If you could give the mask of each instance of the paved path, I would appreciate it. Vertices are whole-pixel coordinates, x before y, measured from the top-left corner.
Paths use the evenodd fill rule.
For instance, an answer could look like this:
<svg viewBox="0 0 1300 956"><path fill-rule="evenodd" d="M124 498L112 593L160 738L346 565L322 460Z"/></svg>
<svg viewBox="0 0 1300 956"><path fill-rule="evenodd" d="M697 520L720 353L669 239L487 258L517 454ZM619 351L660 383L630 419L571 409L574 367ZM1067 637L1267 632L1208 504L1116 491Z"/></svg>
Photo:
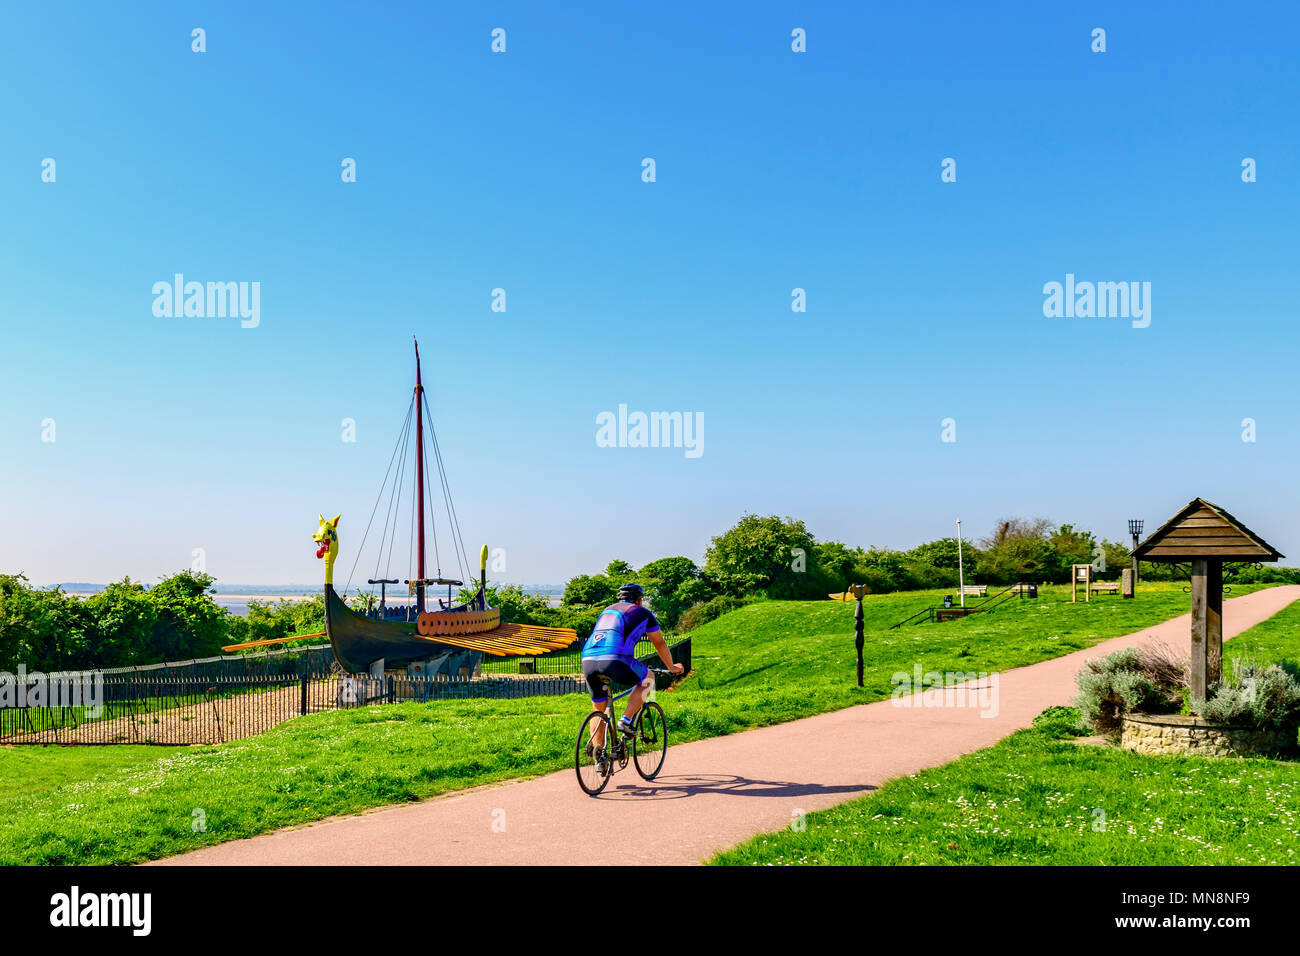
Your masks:
<svg viewBox="0 0 1300 956"><path fill-rule="evenodd" d="M218 845L166 860L163 864L340 865L377 864L588 864L601 863L694 864L755 835L785 827L797 812L826 808L870 791L889 779L949 762L1026 727L1047 706L1067 703L1075 693L1074 677L1085 659L1158 640L1185 654L1189 647L1190 618L1186 615L1080 652L998 674L997 715L981 716L981 706L903 707L884 701L729 736L670 746L663 777L647 786L629 765L596 800L580 792L571 769L527 781L488 787ZM1224 602L1224 637L1235 636L1300 598L1299 585L1270 588Z"/></svg>

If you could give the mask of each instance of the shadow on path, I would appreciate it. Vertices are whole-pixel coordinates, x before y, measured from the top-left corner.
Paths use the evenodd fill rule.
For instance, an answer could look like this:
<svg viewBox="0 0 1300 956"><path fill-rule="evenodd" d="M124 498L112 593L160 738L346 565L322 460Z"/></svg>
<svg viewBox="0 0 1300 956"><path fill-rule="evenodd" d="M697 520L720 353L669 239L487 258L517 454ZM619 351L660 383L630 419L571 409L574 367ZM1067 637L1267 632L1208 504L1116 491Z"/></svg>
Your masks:
<svg viewBox="0 0 1300 956"><path fill-rule="evenodd" d="M706 794L721 794L746 797L794 797L833 794L861 794L876 790L872 785L835 785L807 784L751 779L743 775L693 775L663 776L653 781L636 784L615 784L597 799L677 799Z"/></svg>

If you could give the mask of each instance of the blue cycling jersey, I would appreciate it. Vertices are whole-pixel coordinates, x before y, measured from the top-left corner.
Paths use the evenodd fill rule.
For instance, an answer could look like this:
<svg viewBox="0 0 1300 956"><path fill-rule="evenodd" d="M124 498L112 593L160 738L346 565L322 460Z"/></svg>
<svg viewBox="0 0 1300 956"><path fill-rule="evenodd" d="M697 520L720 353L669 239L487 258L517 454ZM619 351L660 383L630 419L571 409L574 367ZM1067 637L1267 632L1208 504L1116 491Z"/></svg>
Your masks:
<svg viewBox="0 0 1300 956"><path fill-rule="evenodd" d="M639 605L622 602L608 607L603 611L582 650L581 659L601 659L624 658L633 656L636 645L647 633L660 630L657 620L651 611Z"/></svg>

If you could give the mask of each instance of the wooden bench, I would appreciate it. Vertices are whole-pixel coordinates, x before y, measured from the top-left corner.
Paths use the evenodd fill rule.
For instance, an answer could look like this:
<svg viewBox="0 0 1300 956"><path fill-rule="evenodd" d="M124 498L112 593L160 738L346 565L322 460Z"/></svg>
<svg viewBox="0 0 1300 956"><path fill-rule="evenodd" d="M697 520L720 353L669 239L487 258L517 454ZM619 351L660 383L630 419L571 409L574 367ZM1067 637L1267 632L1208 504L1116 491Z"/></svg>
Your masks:
<svg viewBox="0 0 1300 956"><path fill-rule="evenodd" d="M961 588L962 595L985 597L987 596L987 586L981 585L966 585Z"/></svg>
<svg viewBox="0 0 1300 956"><path fill-rule="evenodd" d="M1119 593L1120 589L1120 584L1115 582L1095 582L1090 585L1092 593Z"/></svg>

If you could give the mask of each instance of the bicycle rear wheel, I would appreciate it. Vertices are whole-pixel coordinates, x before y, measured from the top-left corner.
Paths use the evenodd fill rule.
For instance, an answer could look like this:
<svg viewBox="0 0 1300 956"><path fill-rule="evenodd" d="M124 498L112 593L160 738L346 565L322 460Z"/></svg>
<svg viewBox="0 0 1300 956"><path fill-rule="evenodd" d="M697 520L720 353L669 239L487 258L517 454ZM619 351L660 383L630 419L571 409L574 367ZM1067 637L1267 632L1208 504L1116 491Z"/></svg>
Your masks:
<svg viewBox="0 0 1300 956"><path fill-rule="evenodd" d="M645 780L653 780L661 770L665 759L668 740L666 720L663 709L655 702L651 701L645 703L639 716L639 724L637 732L632 742L634 761L638 772Z"/></svg>
<svg viewBox="0 0 1300 956"><path fill-rule="evenodd" d="M613 773L613 767L607 751L614 739L613 725L606 715L594 710L584 721L580 730L575 747L575 769L580 786L588 795L595 796L604 789ZM601 747L594 746L597 730L603 726L604 730ZM588 755L589 746L592 752Z"/></svg>

